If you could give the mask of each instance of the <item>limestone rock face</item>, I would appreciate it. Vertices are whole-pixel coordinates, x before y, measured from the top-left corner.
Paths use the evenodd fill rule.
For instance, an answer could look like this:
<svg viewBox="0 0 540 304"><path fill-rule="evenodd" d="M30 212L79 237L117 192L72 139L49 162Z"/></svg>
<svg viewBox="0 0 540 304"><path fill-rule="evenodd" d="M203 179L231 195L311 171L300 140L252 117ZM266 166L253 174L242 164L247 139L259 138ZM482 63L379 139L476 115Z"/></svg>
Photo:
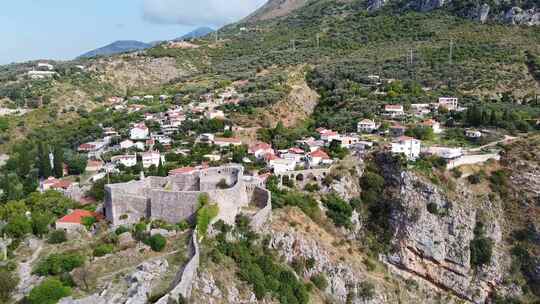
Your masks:
<svg viewBox="0 0 540 304"><path fill-rule="evenodd" d="M503 254L495 246L492 258L489 264L479 269L473 270L470 262L470 250L469 245L474 236L473 232L477 221L478 214L482 209L482 216L487 217L486 224L486 236L490 237L497 245L502 239L500 223L502 216L500 207L492 203L486 198L478 198L466 191L462 191L459 201L448 199L442 191L431 184L408 172L401 173L399 190L396 201L400 206L393 211L391 222L394 232L393 244L395 251L384 259L399 272L405 272L424 279L443 290L448 291L465 300L483 304L494 288L502 282L504 270L503 263ZM432 214L427 209L428 204L437 206L438 214Z"/></svg>
<svg viewBox="0 0 540 304"><path fill-rule="evenodd" d="M387 0L369 0L368 3L368 11L372 12L376 11L380 9L386 4Z"/></svg>
<svg viewBox="0 0 540 304"><path fill-rule="evenodd" d="M540 25L540 11L534 9L524 10L519 7L513 7L505 13L503 17L503 21L510 24L519 25L530 25L528 26Z"/></svg>
<svg viewBox="0 0 540 304"><path fill-rule="evenodd" d="M127 298L126 304L143 304L147 302L148 296L151 292L152 282L167 270L169 266L167 261L164 258L163 260L159 260L142 263L142 264L138 266L136 271L132 273L128 279L130 283L130 287L127 292L128 300Z"/></svg>

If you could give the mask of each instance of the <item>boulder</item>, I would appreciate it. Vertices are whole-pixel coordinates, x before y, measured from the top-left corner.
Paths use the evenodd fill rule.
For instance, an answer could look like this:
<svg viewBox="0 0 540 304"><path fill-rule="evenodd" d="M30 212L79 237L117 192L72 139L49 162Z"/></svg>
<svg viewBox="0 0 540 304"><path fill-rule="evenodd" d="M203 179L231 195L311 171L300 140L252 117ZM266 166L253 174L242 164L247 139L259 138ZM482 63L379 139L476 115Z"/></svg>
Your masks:
<svg viewBox="0 0 540 304"><path fill-rule="evenodd" d="M118 244L119 246L122 250L135 247L137 242L133 238L130 232L125 232L121 234L120 234L118 238Z"/></svg>

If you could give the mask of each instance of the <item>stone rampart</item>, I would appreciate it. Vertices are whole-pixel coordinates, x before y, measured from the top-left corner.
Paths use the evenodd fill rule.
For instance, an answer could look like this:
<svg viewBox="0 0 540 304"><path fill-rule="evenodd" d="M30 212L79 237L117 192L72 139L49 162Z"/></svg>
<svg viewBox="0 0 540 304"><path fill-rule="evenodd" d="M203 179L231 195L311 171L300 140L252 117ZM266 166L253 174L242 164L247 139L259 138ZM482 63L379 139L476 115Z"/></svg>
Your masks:
<svg viewBox="0 0 540 304"><path fill-rule="evenodd" d="M271 195L270 191L258 187L254 189L252 200L252 203L261 209L251 218L250 225L252 229L258 232L262 231L264 225L269 222L272 212Z"/></svg>

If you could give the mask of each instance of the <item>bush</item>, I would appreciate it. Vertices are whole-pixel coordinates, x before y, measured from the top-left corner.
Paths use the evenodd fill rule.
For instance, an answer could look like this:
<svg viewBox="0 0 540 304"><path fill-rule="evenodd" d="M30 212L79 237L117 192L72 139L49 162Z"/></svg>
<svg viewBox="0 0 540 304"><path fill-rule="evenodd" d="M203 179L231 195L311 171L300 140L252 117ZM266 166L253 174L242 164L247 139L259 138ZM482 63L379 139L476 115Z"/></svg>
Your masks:
<svg viewBox="0 0 540 304"><path fill-rule="evenodd" d="M40 261L36 267L33 272L34 273L41 276L52 275L56 275L68 272L84 264L85 259L82 255L75 253L60 253L58 254L52 254L45 258Z"/></svg>
<svg viewBox="0 0 540 304"><path fill-rule="evenodd" d="M322 274L313 275L310 279L313 284L320 290L323 291L327 288L328 284L327 280L324 274L320 273Z"/></svg>
<svg viewBox="0 0 540 304"><path fill-rule="evenodd" d="M93 254L94 256L99 257L112 253L114 250L114 246L111 244L100 244L94 249Z"/></svg>
<svg viewBox="0 0 540 304"><path fill-rule="evenodd" d="M67 235L65 231L63 230L54 230L49 234L47 242L51 244L59 244L64 242L67 241Z"/></svg>
<svg viewBox="0 0 540 304"><path fill-rule="evenodd" d="M196 220L197 222L197 230L200 237L204 237L207 233L208 227L213 218L217 216L219 212L219 208L217 204L210 204L208 203L200 208L197 212Z"/></svg>
<svg viewBox="0 0 540 304"><path fill-rule="evenodd" d="M81 220L82 224L89 230L90 230L96 221L96 218L91 216L89 217L83 217Z"/></svg>
<svg viewBox="0 0 540 304"><path fill-rule="evenodd" d="M120 226L115 230L115 234L118 235L120 235L126 232L127 232L131 231L125 226Z"/></svg>
<svg viewBox="0 0 540 304"><path fill-rule="evenodd" d="M427 208L428 212L435 215L438 215L439 213L438 207L436 203L430 202L429 204L428 202Z"/></svg>
<svg viewBox="0 0 540 304"><path fill-rule="evenodd" d="M493 242L490 238L486 237L485 238L484 225L482 222L477 222L474 231L474 237L470 244L470 265L478 267L487 264L490 262L492 255Z"/></svg>
<svg viewBox="0 0 540 304"><path fill-rule="evenodd" d="M153 251L160 252L165 248L167 241L165 237L164 237L160 234L156 234L152 236L147 240L147 244L151 247Z"/></svg>
<svg viewBox="0 0 540 304"><path fill-rule="evenodd" d="M375 287L372 283L367 281L364 281L358 284L358 295L361 299L366 300L370 300L374 297L375 293Z"/></svg>
<svg viewBox="0 0 540 304"><path fill-rule="evenodd" d="M16 215L9 219L9 220L7 224L4 228L4 232L8 234L10 236L14 238L21 238L28 234L32 232L32 226L30 221L23 215Z"/></svg>
<svg viewBox="0 0 540 304"><path fill-rule="evenodd" d="M310 183L306 185L305 184L304 190L310 192L316 192L320 190L320 188L318 184L314 183Z"/></svg>
<svg viewBox="0 0 540 304"><path fill-rule="evenodd" d="M0 298L4 303L8 302L12 292L14 291L18 284L18 278L14 277L14 275L8 271L4 269L0 270Z"/></svg>
<svg viewBox="0 0 540 304"><path fill-rule="evenodd" d="M351 224L351 217L353 209L348 203L340 198L335 194L331 194L323 198L323 202L328 209L327 214L333 221L335 225L339 227L343 226L348 228Z"/></svg>
<svg viewBox="0 0 540 304"><path fill-rule="evenodd" d="M57 279L53 278L49 278L44 281L39 285L33 288L30 292L27 299L30 304L53 304L57 303L60 299L69 296L71 293L71 288L65 286Z"/></svg>

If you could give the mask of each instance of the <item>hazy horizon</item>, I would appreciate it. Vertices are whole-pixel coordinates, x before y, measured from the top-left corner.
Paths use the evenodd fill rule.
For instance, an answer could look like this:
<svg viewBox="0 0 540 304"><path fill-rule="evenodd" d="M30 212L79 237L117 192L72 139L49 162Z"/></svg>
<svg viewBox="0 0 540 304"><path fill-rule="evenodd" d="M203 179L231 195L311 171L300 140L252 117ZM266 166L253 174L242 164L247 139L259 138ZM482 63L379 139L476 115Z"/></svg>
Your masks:
<svg viewBox="0 0 540 304"><path fill-rule="evenodd" d="M0 13L0 30L3 46L0 50L0 64L23 62L42 59L57 60L70 60L88 51L105 46L119 40L135 40L145 42L174 39L202 26L217 28L246 16L262 4L265 0L201 0L194 3L188 0L118 0L112 1L98 0L86 2L63 0L50 1L42 0L21 0L6 3Z"/></svg>

